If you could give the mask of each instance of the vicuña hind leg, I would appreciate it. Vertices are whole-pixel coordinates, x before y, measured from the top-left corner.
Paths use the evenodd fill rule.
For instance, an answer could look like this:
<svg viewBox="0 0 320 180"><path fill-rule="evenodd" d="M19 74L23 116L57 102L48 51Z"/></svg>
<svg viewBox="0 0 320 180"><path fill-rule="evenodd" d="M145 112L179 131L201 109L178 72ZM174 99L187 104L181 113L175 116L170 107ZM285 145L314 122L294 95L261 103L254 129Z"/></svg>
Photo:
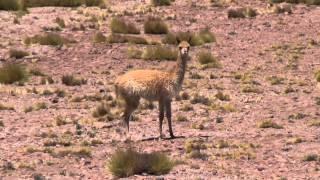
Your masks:
<svg viewBox="0 0 320 180"><path fill-rule="evenodd" d="M170 137L173 138L175 137L173 133L172 126L171 115L172 117L171 108L171 100L167 100L165 104L166 110L166 116L168 121L168 125L169 129Z"/></svg>
<svg viewBox="0 0 320 180"><path fill-rule="evenodd" d="M164 116L164 111L165 107L163 106L165 106L163 101L161 99L159 102L159 132L160 136L159 134L159 139L162 139L163 137L162 131L162 127Z"/></svg>
<svg viewBox="0 0 320 180"><path fill-rule="evenodd" d="M133 113L137 108L139 104L139 99L140 98L136 97L125 98L126 104L125 111L123 117L123 121L125 126L127 130L126 137L127 135L126 139L132 139L130 138L130 134L129 130L130 130L129 124L130 120L132 120L133 116L132 115Z"/></svg>

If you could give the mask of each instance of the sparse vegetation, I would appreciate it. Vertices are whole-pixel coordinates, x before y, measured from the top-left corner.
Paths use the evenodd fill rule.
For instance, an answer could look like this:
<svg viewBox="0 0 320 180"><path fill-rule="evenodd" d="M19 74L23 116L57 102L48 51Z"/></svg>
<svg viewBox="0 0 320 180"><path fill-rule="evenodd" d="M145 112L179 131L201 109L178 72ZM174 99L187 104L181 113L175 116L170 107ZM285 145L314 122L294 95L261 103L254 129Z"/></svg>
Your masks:
<svg viewBox="0 0 320 180"><path fill-rule="evenodd" d="M0 120L0 127L4 127L4 124L2 120Z"/></svg>
<svg viewBox="0 0 320 180"><path fill-rule="evenodd" d="M315 119L313 121L312 119L309 123L309 127L310 126L320 127L320 118L319 120Z"/></svg>
<svg viewBox="0 0 320 180"><path fill-rule="evenodd" d="M63 37L58 34L54 33L46 33L48 34L40 35L36 35L32 37L27 37L24 41L24 43L28 45L33 44L47 45L54 46L62 46L62 45L67 43L71 43L72 41Z"/></svg>
<svg viewBox="0 0 320 180"><path fill-rule="evenodd" d="M119 150L114 153L111 157L110 161L108 163L108 168L114 176L121 178L122 177L128 177L137 174L147 173L149 174L160 175L168 173L174 166L174 162L165 155L161 153L150 153L152 154L144 153L139 153L132 149L126 150Z"/></svg>
<svg viewBox="0 0 320 180"><path fill-rule="evenodd" d="M223 94L220 90L215 96L216 98L222 101L230 101L230 96L226 94Z"/></svg>
<svg viewBox="0 0 320 180"><path fill-rule="evenodd" d="M6 106L0 103L0 111L5 110L12 110L10 111L14 110L14 108L10 106Z"/></svg>
<svg viewBox="0 0 320 180"><path fill-rule="evenodd" d="M96 43L105 43L107 41L107 37L105 36L104 35L102 32L97 32L94 36L93 41Z"/></svg>
<svg viewBox="0 0 320 180"><path fill-rule="evenodd" d="M15 11L20 10L24 10L24 5L22 0L0 0L0 10L11 10Z"/></svg>
<svg viewBox="0 0 320 180"><path fill-rule="evenodd" d="M141 57L145 60L176 60L178 55L178 52L169 48L169 47L158 45L156 46L148 46L143 52Z"/></svg>
<svg viewBox="0 0 320 180"><path fill-rule="evenodd" d="M279 125L276 123L270 120L263 120L265 121L261 121L258 125L259 128L269 128L280 129L284 128L280 125Z"/></svg>
<svg viewBox="0 0 320 180"><path fill-rule="evenodd" d="M160 19L162 18L154 17L150 17L152 16L148 17L144 24L144 30L146 34L167 34L169 30L167 24Z"/></svg>
<svg viewBox="0 0 320 180"><path fill-rule="evenodd" d="M75 76L71 75L63 75L61 81L62 79L62 83L68 86L79 86L87 83L87 80L86 80L82 78L76 78Z"/></svg>
<svg viewBox="0 0 320 180"><path fill-rule="evenodd" d="M310 5L320 5L320 1L318 0L269 0L270 3L281 3L283 2L295 4L302 3Z"/></svg>
<svg viewBox="0 0 320 180"><path fill-rule="evenodd" d="M215 35L208 29L210 28L206 28L201 30L197 33L185 32L179 32L175 34L171 33L166 34L166 36L162 39L162 43L167 44L178 44L177 39L183 40L185 41L189 41L190 45L193 46L199 46L208 43L216 42L216 40Z"/></svg>
<svg viewBox="0 0 320 180"><path fill-rule="evenodd" d="M55 20L55 21L61 28L65 28L66 24L65 26L65 22L64 19L57 17Z"/></svg>
<svg viewBox="0 0 320 180"><path fill-rule="evenodd" d="M148 44L147 40L146 39L142 37L126 35L114 34L110 34L107 38L107 42L110 43L124 43L141 44Z"/></svg>
<svg viewBox="0 0 320 180"><path fill-rule="evenodd" d="M200 64L206 66L204 67L216 68L220 68L221 66L220 62L209 52L203 51L202 51L197 54L198 60Z"/></svg>
<svg viewBox="0 0 320 180"><path fill-rule="evenodd" d="M263 92L262 90L257 87L253 85L246 85L242 87L241 91L244 93L254 93L259 94Z"/></svg>
<svg viewBox="0 0 320 180"><path fill-rule="evenodd" d="M142 58L142 54L143 52L137 48L131 47L129 47L127 51L127 54L129 58L140 59Z"/></svg>
<svg viewBox="0 0 320 180"><path fill-rule="evenodd" d="M187 140L185 143L185 150L189 158L198 159L203 159L203 160L207 158L207 154L201 152L207 148L205 144L200 140Z"/></svg>
<svg viewBox="0 0 320 180"><path fill-rule="evenodd" d="M12 58L20 59L24 57L29 55L29 53L25 51L16 49L10 49L9 52L9 56Z"/></svg>
<svg viewBox="0 0 320 180"><path fill-rule="evenodd" d="M104 5L104 1L102 0L25 0L24 3L26 7L38 7L51 6L55 6L60 7L58 6L65 7L75 7L83 5L90 6L100 6Z"/></svg>
<svg viewBox="0 0 320 180"><path fill-rule="evenodd" d="M245 7L247 8L230 8L227 13L229 19L230 18L238 18L253 17L257 16L257 14L256 10L250 7Z"/></svg>
<svg viewBox="0 0 320 180"><path fill-rule="evenodd" d="M171 4L171 0L151 0L152 5L157 6L167 6Z"/></svg>
<svg viewBox="0 0 320 180"><path fill-rule="evenodd" d="M304 156L302 160L305 161L317 161L319 158L320 157L316 154L308 154Z"/></svg>
<svg viewBox="0 0 320 180"><path fill-rule="evenodd" d="M190 101L191 104L199 104L197 103L205 105L210 105L211 103L210 99L204 96L197 93L195 93L192 97Z"/></svg>
<svg viewBox="0 0 320 180"><path fill-rule="evenodd" d="M283 84L283 82L285 79L280 77L274 76L270 76L272 77L268 77L267 80L270 81L271 86L272 85L276 85Z"/></svg>
<svg viewBox="0 0 320 180"><path fill-rule="evenodd" d="M111 20L110 28L113 33L117 33L130 34L140 34L140 32L138 28L132 23L127 23L125 19L121 19L121 18L116 17Z"/></svg>
<svg viewBox="0 0 320 180"><path fill-rule="evenodd" d="M24 67L18 64L4 64L0 69L0 83L7 84L11 84L17 82L23 82L27 80L28 78L28 76Z"/></svg>
<svg viewBox="0 0 320 180"><path fill-rule="evenodd" d="M318 83L319 81L320 83L320 70L315 73L315 77Z"/></svg>

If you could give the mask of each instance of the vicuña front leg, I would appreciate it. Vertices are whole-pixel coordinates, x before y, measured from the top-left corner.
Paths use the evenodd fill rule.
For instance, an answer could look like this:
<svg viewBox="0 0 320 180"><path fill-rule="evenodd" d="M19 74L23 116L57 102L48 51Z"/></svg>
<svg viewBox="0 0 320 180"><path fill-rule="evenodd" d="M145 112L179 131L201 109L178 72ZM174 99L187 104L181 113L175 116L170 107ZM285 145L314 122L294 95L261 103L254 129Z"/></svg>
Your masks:
<svg viewBox="0 0 320 180"><path fill-rule="evenodd" d="M159 102L159 138L162 139L163 137L162 131L162 127L164 116L164 106L165 106L163 101L161 99Z"/></svg>
<svg viewBox="0 0 320 180"><path fill-rule="evenodd" d="M171 115L172 117L171 108L171 100L167 100L166 103L166 116L168 121L168 125L169 129L170 137L173 138L175 137L173 133L172 126Z"/></svg>

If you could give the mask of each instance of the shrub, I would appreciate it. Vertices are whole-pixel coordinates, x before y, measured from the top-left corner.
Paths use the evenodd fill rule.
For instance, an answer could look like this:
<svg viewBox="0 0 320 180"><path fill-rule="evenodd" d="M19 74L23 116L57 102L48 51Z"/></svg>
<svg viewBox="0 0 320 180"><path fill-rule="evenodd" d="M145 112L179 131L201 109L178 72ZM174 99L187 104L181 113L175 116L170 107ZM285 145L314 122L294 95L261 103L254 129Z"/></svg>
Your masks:
<svg viewBox="0 0 320 180"><path fill-rule="evenodd" d="M302 160L305 161L317 161L319 158L320 157L316 154L308 154L304 156Z"/></svg>
<svg viewBox="0 0 320 180"><path fill-rule="evenodd" d="M281 129L284 128L280 125L279 125L276 123L270 120L265 120L261 122L258 124L259 129L260 128L270 128Z"/></svg>
<svg viewBox="0 0 320 180"><path fill-rule="evenodd" d="M167 44L177 44L177 39L181 40L182 41L189 41L190 45L193 46L198 46L202 45L206 43L216 42L216 39L214 34L207 28L205 28L197 33L185 32L179 32L175 34L171 33L169 33L162 39L162 43Z"/></svg>
<svg viewBox="0 0 320 180"><path fill-rule="evenodd" d="M10 49L9 52L9 56L12 58L20 59L24 57L29 55L29 53L25 51L16 49Z"/></svg>
<svg viewBox="0 0 320 180"><path fill-rule="evenodd" d="M112 155L110 160L108 164L108 168L114 176L120 177L128 177L135 174L139 174L146 173L150 174L159 175L165 174L167 173L173 168L174 164L166 155L159 153L140 153L135 151L131 149L125 151L124 150L120 150L116 151L116 153Z"/></svg>
<svg viewBox="0 0 320 180"><path fill-rule="evenodd" d="M72 75L66 75L62 76L62 83L68 86L79 86L83 84L85 84L88 82L85 79L81 78L77 78Z"/></svg>
<svg viewBox="0 0 320 180"><path fill-rule="evenodd" d="M315 77L318 83L319 81L320 83L320 70L315 73Z"/></svg>
<svg viewBox="0 0 320 180"><path fill-rule="evenodd" d="M253 17L257 16L257 11L255 9L248 7L244 8L230 8L227 12L228 18L238 18Z"/></svg>
<svg viewBox="0 0 320 180"><path fill-rule="evenodd" d="M61 28L65 28L65 21L62 19L58 17L55 19L55 21Z"/></svg>
<svg viewBox="0 0 320 180"><path fill-rule="evenodd" d="M129 47L127 51L128 57L131 58L137 59L141 59L142 53L142 51L136 48L130 47Z"/></svg>
<svg viewBox="0 0 320 180"><path fill-rule="evenodd" d="M229 18L245 18L245 14L244 13L243 8L239 8L237 9L231 8L233 9L229 9L227 12L228 19Z"/></svg>
<svg viewBox="0 0 320 180"><path fill-rule="evenodd" d="M142 37L133 36L125 35L114 34L110 34L107 39L107 42L110 43L124 43L141 44L148 44L147 40Z"/></svg>
<svg viewBox="0 0 320 180"><path fill-rule="evenodd" d="M279 77L275 76L270 76L272 77L268 77L267 80L269 80L271 85L276 85L283 84L284 78Z"/></svg>
<svg viewBox="0 0 320 180"><path fill-rule="evenodd" d="M197 93L195 94L194 94L190 100L190 103L193 104L197 104L210 105L211 103L210 99L209 98L204 96Z"/></svg>
<svg viewBox="0 0 320 180"><path fill-rule="evenodd" d="M28 77L24 67L20 66L22 65L14 64L6 64L1 67L0 70L0 83L7 84L11 84L15 82L22 82L26 80L27 80Z"/></svg>
<svg viewBox="0 0 320 180"><path fill-rule="evenodd" d="M144 25L144 30L146 34L167 34L168 32L168 27L165 22L163 22L160 18L156 17L153 17L149 16L145 22Z"/></svg>
<svg viewBox="0 0 320 180"><path fill-rule="evenodd" d="M5 110L9 110L13 111L15 109L13 107L2 105L4 104L0 104L0 111Z"/></svg>
<svg viewBox="0 0 320 180"><path fill-rule="evenodd" d="M23 10L24 8L23 1L21 0L0 0L0 10L12 10L16 11L19 10Z"/></svg>
<svg viewBox="0 0 320 180"><path fill-rule="evenodd" d="M167 6L171 4L171 0L153 0L151 1L152 5L157 6Z"/></svg>
<svg viewBox="0 0 320 180"><path fill-rule="evenodd" d="M208 52L203 51L199 52L197 56L198 58L199 63L202 65L206 65L208 67L216 68L220 68L221 66L221 65L215 57L209 52Z"/></svg>
<svg viewBox="0 0 320 180"><path fill-rule="evenodd" d="M113 18L111 21L110 27L112 32L115 33L134 34L139 34L140 32L138 28L132 23L128 23L123 19L119 18L115 17L117 18Z"/></svg>
<svg viewBox="0 0 320 180"><path fill-rule="evenodd" d="M230 101L230 96L226 94L223 94L223 93L219 91L215 96L216 98L222 101Z"/></svg>
<svg viewBox="0 0 320 180"><path fill-rule="evenodd" d="M59 46L60 46L66 43L70 43L71 41L65 38L64 38L58 34L54 33L48 33L44 35L36 35L32 37L27 37L24 41L24 43L28 45L30 44L34 44L39 43L41 45Z"/></svg>
<svg viewBox="0 0 320 180"><path fill-rule="evenodd" d="M102 117L110 113L110 107L107 107L109 106L105 103L101 103L101 104L97 106L95 110L94 110L92 114L94 118Z"/></svg>
<svg viewBox="0 0 320 180"><path fill-rule="evenodd" d="M107 37L105 36L104 35L102 32L97 32L94 36L93 41L96 43L103 43L107 41Z"/></svg>
<svg viewBox="0 0 320 180"><path fill-rule="evenodd" d="M143 52L142 57L142 59L149 60L176 60L178 55L178 52L169 48L170 47L160 46L162 45L159 45L155 46L150 46L146 48Z"/></svg>
<svg viewBox="0 0 320 180"><path fill-rule="evenodd" d="M70 155L72 155L80 157L91 157L92 153L90 148L88 147L65 147L67 148L62 148L56 151L57 152L54 152L50 153L54 156L58 157L62 157Z"/></svg>
<svg viewBox="0 0 320 180"><path fill-rule="evenodd" d="M75 7L83 5L90 6L100 6L104 4L104 1L102 0L25 0L25 5L28 7L36 7L53 6L70 7Z"/></svg>

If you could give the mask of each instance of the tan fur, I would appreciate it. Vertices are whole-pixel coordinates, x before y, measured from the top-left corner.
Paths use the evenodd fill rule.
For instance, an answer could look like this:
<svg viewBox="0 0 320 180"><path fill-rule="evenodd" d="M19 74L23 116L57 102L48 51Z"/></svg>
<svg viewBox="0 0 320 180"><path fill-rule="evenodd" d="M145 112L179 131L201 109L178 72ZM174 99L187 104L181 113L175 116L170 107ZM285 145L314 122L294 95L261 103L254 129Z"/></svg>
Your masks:
<svg viewBox="0 0 320 180"><path fill-rule="evenodd" d="M119 96L123 98L126 103L126 108L124 114L124 119L129 131L129 121L134 110L138 107L140 98L143 98L150 101L159 101L159 107L160 111L159 115L160 121L160 136L162 136L162 122L164 114L165 108L167 112L167 117L169 124L169 129L171 137L173 137L171 126L171 104L172 98L176 96L179 92L181 88L183 81L187 62L189 58L188 53L190 46L188 42L184 41L179 44L179 53L176 65L174 70L170 71L148 70L137 70L131 71L117 78L115 82L116 91L117 97Z"/></svg>

